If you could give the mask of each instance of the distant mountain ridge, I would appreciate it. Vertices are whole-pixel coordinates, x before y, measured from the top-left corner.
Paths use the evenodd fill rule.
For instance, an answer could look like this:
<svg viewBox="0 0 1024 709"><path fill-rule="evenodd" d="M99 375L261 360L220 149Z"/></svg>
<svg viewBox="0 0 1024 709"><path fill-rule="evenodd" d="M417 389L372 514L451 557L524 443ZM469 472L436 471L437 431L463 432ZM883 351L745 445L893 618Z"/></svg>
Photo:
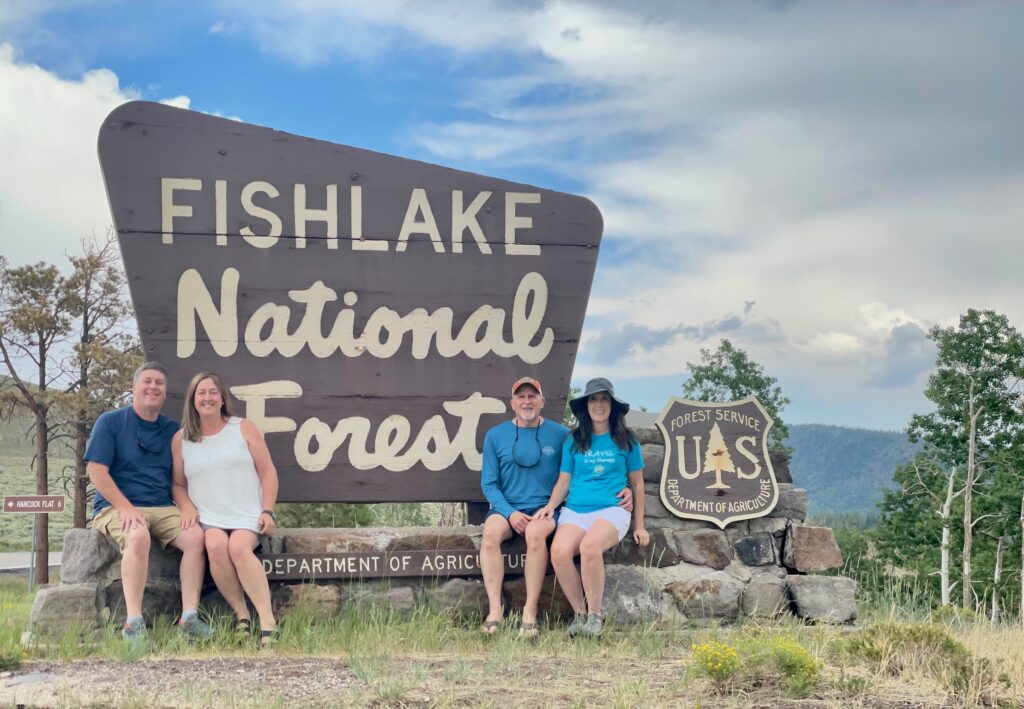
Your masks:
<svg viewBox="0 0 1024 709"><path fill-rule="evenodd" d="M790 424L787 443L793 450L790 468L795 485L807 489L810 515L851 514L870 514L877 511L876 503L881 499L883 490L890 485L896 467L911 460L921 445L911 443L904 432L891 432L818 424Z"/></svg>

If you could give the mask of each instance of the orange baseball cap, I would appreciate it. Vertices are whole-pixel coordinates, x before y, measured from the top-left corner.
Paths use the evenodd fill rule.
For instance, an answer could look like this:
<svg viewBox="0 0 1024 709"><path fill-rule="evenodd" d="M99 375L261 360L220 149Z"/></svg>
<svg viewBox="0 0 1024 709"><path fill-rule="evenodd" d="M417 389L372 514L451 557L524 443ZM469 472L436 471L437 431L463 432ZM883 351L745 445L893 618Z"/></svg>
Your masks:
<svg viewBox="0 0 1024 709"><path fill-rule="evenodd" d="M539 381L529 376L525 376L517 380L512 387L512 394L515 395L520 387L525 385L529 385L536 389L539 395L543 396L543 393L541 385Z"/></svg>

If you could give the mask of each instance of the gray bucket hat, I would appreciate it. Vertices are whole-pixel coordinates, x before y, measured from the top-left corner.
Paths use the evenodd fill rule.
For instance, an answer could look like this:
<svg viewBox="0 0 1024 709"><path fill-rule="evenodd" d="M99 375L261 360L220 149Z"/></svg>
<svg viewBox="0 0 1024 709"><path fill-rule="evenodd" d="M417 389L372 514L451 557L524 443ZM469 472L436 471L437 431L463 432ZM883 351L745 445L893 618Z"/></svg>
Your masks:
<svg viewBox="0 0 1024 709"><path fill-rule="evenodd" d="M621 415L625 415L630 410L630 404L615 396L612 383L607 378L600 377L588 380L582 394L574 398L570 402L570 409L578 421L581 417L581 414L586 405L587 398L591 395L600 392L607 392L611 398L614 404L618 406Z"/></svg>

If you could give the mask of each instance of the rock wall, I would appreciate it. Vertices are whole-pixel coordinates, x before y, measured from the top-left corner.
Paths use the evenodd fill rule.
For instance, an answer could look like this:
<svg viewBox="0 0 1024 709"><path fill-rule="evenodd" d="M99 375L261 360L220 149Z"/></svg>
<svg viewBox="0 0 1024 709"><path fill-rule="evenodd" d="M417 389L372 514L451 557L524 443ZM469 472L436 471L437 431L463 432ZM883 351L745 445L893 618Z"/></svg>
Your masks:
<svg viewBox="0 0 1024 709"><path fill-rule="evenodd" d="M734 621L744 616L789 613L815 622L844 623L856 620L855 583L849 578L811 574L842 567L842 557L830 529L805 525L807 494L792 484L785 453L773 453L773 466L780 481L779 503L768 516L734 523L723 530L709 522L678 519L662 506L658 493L664 455L660 433L654 428L637 430L643 444L646 522L653 542L646 548L638 548L629 537L606 555L606 611L618 623ZM65 538L61 584L39 590L30 619L36 633L62 632L73 622L85 632L124 618L117 547L92 530L70 530ZM320 580L312 583L274 582L271 589L276 610L284 615L299 602L312 606L318 614L335 614L354 604L387 608L400 613L410 612L420 604L470 618L486 612L486 595L480 578L406 577L371 581ZM283 529L263 546L267 552L299 554L420 550L479 550L481 535L480 526L452 528ZM179 613L178 552L153 545L144 608L146 616ZM564 616L572 612L551 575L545 582L540 608L549 615ZM503 586L507 609L521 608L526 593L522 577L508 575ZM210 583L202 600L207 609L227 608ZM522 540L510 542L508 552L523 551Z"/></svg>

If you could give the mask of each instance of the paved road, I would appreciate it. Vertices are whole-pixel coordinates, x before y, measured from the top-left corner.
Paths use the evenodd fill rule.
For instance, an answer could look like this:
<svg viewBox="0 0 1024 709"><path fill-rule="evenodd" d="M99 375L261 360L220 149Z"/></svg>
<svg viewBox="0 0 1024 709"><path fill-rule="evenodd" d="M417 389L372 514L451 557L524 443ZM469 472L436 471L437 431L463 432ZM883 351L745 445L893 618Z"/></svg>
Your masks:
<svg viewBox="0 0 1024 709"><path fill-rule="evenodd" d="M22 569L27 569L29 565L30 552L0 552L0 571L6 571ZM51 568L59 567L61 562L62 552L56 551L50 551L48 560Z"/></svg>

